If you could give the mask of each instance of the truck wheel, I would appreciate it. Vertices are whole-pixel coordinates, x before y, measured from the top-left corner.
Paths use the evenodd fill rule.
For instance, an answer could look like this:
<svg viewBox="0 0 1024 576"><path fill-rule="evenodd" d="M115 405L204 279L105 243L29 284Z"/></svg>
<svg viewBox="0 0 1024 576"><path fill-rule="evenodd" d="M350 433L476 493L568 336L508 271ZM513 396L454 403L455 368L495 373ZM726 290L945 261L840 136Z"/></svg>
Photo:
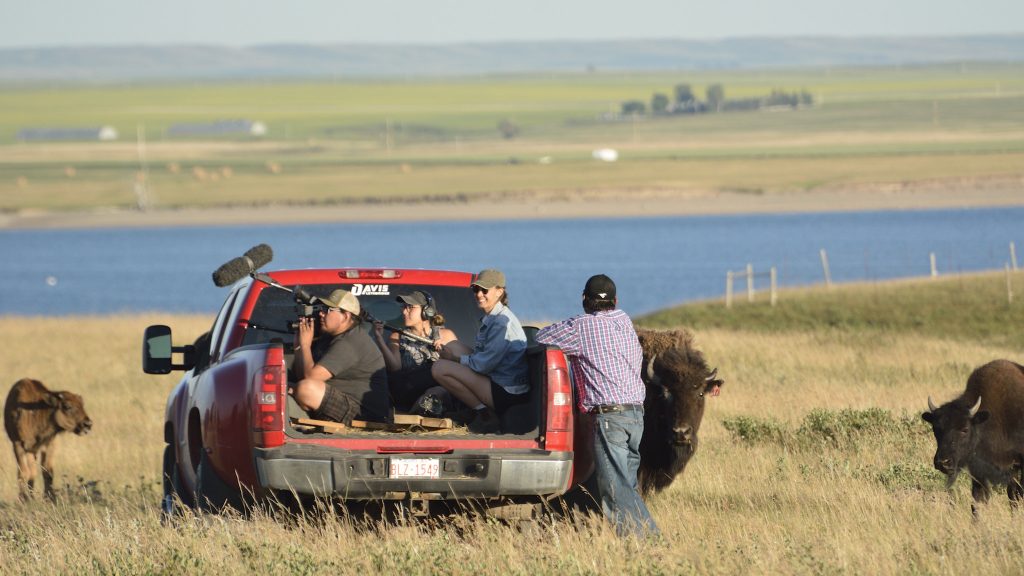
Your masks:
<svg viewBox="0 0 1024 576"><path fill-rule="evenodd" d="M199 465L197 469L196 500L199 508L204 511L217 512L229 507L239 511L243 510L241 494L237 486L233 489L217 477L204 450L201 454Z"/></svg>
<svg viewBox="0 0 1024 576"><path fill-rule="evenodd" d="M163 495L161 503L162 515L166 518L181 515L183 507L191 507L193 502L181 488L174 450L174 446L168 445L164 451L162 472L163 480Z"/></svg>

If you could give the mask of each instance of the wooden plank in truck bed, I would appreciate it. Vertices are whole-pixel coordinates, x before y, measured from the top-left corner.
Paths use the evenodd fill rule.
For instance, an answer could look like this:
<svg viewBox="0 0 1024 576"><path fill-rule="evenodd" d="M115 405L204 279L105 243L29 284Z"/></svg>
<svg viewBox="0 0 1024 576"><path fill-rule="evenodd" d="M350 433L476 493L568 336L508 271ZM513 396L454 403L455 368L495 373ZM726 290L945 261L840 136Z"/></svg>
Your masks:
<svg viewBox="0 0 1024 576"><path fill-rule="evenodd" d="M292 418L293 424L315 428L320 428L325 433L343 433L349 430L370 430L405 431L415 427L430 430L452 429L454 425L450 418L432 418L416 415L396 414L393 423L388 423L353 420L349 427L340 422L327 421L304 418Z"/></svg>

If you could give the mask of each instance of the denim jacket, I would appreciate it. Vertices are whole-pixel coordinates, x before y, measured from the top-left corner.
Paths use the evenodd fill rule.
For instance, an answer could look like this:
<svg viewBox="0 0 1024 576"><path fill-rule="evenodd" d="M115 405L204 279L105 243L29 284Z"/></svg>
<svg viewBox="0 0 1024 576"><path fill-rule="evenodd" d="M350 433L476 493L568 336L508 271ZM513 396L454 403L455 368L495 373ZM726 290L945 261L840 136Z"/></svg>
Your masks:
<svg viewBox="0 0 1024 576"><path fill-rule="evenodd" d="M488 315L483 317L475 342L473 353L460 357L460 363L481 374L489 376L494 383L499 385L511 394L522 394L529 390L528 370L525 358L527 343L526 335L518 319L509 308L498 302Z"/></svg>

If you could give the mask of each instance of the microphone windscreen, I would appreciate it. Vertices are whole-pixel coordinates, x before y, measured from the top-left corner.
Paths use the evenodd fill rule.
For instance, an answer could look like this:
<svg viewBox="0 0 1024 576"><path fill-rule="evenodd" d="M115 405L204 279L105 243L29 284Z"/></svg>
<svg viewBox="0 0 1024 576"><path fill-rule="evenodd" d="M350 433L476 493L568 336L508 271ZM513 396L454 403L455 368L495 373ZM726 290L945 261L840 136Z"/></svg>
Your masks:
<svg viewBox="0 0 1024 576"><path fill-rule="evenodd" d="M251 248L244 254L244 258L248 258L252 263L252 269L248 272L252 272L268 264L273 259L273 252L270 246L266 244L260 244Z"/></svg>
<svg viewBox="0 0 1024 576"><path fill-rule="evenodd" d="M252 270L248 261L243 257L239 257L231 260L219 267L212 275L214 284L218 287L228 286L248 275Z"/></svg>
<svg viewBox="0 0 1024 576"><path fill-rule="evenodd" d="M217 269L212 276L214 284L218 287L228 286L250 274L270 262L274 256L271 247L266 244L260 244L251 248L241 257L232 259Z"/></svg>

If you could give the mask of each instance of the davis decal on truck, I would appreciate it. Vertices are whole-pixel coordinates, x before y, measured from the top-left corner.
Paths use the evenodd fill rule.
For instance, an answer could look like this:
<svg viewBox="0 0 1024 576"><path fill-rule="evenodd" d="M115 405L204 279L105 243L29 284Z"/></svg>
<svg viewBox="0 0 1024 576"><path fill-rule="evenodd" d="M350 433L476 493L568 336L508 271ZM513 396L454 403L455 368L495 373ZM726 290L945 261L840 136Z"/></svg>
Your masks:
<svg viewBox="0 0 1024 576"><path fill-rule="evenodd" d="M358 296L386 296L390 295L389 289L389 285L385 284L365 284L353 284L351 288L351 294Z"/></svg>

